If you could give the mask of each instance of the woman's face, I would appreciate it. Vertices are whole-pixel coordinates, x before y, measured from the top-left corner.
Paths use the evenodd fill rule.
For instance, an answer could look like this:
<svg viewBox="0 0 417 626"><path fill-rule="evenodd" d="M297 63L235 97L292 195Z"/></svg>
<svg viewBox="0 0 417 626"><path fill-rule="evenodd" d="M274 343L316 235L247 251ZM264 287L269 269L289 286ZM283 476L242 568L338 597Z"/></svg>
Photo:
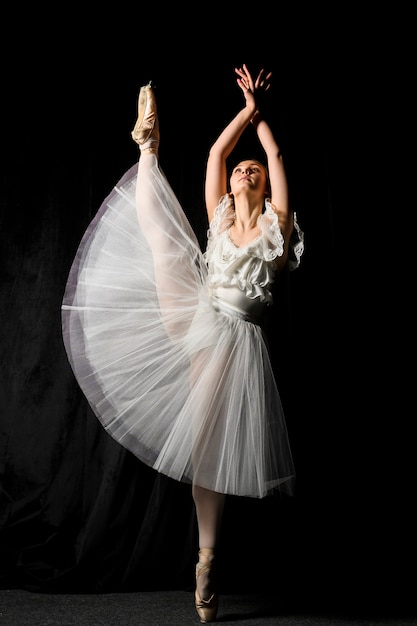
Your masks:
<svg viewBox="0 0 417 626"><path fill-rule="evenodd" d="M243 190L259 191L260 195L264 196L268 188L268 182L267 171L264 165L255 160L245 160L237 164L232 171L230 178L230 186L232 195L237 195Z"/></svg>

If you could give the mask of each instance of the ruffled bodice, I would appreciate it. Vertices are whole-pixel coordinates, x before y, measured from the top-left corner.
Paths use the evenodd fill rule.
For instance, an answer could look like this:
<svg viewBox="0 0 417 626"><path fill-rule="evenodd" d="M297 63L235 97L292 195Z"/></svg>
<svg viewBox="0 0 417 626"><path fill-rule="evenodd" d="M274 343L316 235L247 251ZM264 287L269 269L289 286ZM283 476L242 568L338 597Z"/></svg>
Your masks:
<svg viewBox="0 0 417 626"><path fill-rule="evenodd" d="M259 298L260 302L268 304L272 302L271 286L274 281L278 268L276 260L284 254L284 239L280 229L277 215L268 199L265 204L265 212L258 217L257 224L261 231L260 235L244 246L238 247L232 240L230 236L230 230L235 218L235 213L230 195L224 195L217 208L208 232L208 240L207 247L204 257L208 267L208 280L209 288L212 294L224 293L226 288L237 288L243 292L246 298L252 299ZM303 235L299 228L294 215L294 236L290 242L291 250L289 257L290 269L294 269L299 264L303 249Z"/></svg>

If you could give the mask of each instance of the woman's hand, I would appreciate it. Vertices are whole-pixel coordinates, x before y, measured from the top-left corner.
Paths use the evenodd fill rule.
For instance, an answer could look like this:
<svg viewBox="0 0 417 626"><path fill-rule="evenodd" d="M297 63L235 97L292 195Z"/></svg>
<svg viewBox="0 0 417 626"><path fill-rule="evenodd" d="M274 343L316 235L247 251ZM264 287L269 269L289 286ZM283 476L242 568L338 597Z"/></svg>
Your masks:
<svg viewBox="0 0 417 626"><path fill-rule="evenodd" d="M264 69L261 69L254 83L254 81L250 72L245 64L240 68L235 68L235 73L238 75L237 82L243 93L246 101L246 106L252 108L254 114L259 108L259 95L264 93L270 89L270 80L272 76L272 72L266 73Z"/></svg>

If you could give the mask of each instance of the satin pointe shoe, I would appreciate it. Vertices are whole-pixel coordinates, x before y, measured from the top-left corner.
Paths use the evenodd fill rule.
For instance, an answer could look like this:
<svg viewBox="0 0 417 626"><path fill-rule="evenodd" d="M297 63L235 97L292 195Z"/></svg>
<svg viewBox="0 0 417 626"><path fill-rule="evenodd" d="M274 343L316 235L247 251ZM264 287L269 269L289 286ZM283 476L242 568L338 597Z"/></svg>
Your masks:
<svg viewBox="0 0 417 626"><path fill-rule="evenodd" d="M201 549L199 552L199 560L196 566L196 579L195 602L195 607L201 622L203 623L215 621L218 608L218 595L215 586L215 558L213 549ZM204 587L209 590L207 599L202 598L198 589L198 583L199 577L204 584ZM205 578L204 582L201 577Z"/></svg>
<svg viewBox="0 0 417 626"><path fill-rule="evenodd" d="M138 100L138 117L131 135L133 139L139 146L142 153L158 153L160 137L156 101L154 92L151 81L149 84L141 87Z"/></svg>

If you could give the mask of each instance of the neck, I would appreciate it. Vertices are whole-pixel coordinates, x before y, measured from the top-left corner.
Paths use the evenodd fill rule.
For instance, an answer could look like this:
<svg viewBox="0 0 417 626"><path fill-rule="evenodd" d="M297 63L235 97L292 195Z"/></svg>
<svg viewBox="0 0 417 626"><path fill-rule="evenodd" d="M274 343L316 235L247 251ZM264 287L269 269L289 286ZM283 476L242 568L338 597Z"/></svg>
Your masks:
<svg viewBox="0 0 417 626"><path fill-rule="evenodd" d="M257 226L257 222L259 215L261 215L263 208L263 202L254 204L250 203L246 198L243 202L241 201L235 202L235 226L243 230L247 230L255 228Z"/></svg>

